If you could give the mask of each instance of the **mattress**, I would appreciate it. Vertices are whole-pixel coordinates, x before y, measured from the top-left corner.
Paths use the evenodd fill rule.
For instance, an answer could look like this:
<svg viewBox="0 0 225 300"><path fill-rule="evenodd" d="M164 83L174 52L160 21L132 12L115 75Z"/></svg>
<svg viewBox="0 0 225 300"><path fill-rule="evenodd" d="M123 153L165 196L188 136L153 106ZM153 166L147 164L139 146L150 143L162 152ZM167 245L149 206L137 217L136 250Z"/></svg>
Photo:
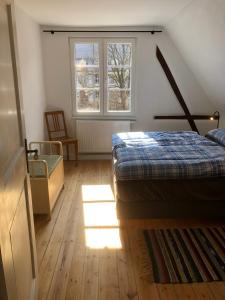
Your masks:
<svg viewBox="0 0 225 300"><path fill-rule="evenodd" d="M154 180L208 178L225 177L225 148L217 143L197 134L196 132L190 131L165 131L161 132L140 132L118 133L113 135L112 139L114 163L114 172L117 180L121 181L126 180Z"/></svg>

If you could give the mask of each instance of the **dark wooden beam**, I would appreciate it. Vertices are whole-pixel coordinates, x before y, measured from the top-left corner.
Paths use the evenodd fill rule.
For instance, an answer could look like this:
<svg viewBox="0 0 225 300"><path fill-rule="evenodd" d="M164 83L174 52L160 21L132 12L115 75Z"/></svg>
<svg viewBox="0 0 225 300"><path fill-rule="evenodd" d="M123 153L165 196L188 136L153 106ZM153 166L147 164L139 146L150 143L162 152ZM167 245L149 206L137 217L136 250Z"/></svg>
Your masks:
<svg viewBox="0 0 225 300"><path fill-rule="evenodd" d="M158 46L157 45L156 51L156 55L158 59L158 60L161 65L170 84L181 106L189 123L192 130L197 132L199 133L196 125L193 118L192 117L189 110L181 93L174 78L174 77L171 72L164 57L163 56Z"/></svg>
<svg viewBox="0 0 225 300"><path fill-rule="evenodd" d="M160 115L162 116L154 116L154 119L165 120L187 120L187 116L185 115L162 115L164 116ZM191 115L191 118L194 120L211 120L212 117L213 119L214 120L218 120L219 118L218 116L206 115Z"/></svg>

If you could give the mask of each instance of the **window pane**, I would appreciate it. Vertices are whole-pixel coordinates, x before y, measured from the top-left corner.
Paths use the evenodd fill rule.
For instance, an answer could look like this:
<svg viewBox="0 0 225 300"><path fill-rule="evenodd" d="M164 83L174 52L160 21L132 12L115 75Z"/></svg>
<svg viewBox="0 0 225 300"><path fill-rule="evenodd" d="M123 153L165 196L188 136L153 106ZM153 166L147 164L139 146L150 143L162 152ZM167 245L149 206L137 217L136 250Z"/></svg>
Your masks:
<svg viewBox="0 0 225 300"><path fill-rule="evenodd" d="M131 79L132 57L132 43L108 43L107 46L107 112L129 112L131 109Z"/></svg>
<svg viewBox="0 0 225 300"><path fill-rule="evenodd" d="M108 66L121 66L125 67L125 66L129 67L131 66L132 50L132 44L130 43L108 43L107 48L108 55L107 56Z"/></svg>
<svg viewBox="0 0 225 300"><path fill-rule="evenodd" d="M82 70L77 70L76 75L76 87L79 88L99 88L99 68L85 68Z"/></svg>
<svg viewBox="0 0 225 300"><path fill-rule="evenodd" d="M130 69L121 68L113 67L108 67L108 88L111 89L111 88L116 89L129 89L130 87Z"/></svg>
<svg viewBox="0 0 225 300"><path fill-rule="evenodd" d="M76 65L99 65L99 54L98 43L76 43L75 46L75 61Z"/></svg>
<svg viewBox="0 0 225 300"><path fill-rule="evenodd" d="M130 110L130 91L128 90L114 90L110 89L108 92L108 111L111 112L122 111L122 112L126 111L129 112Z"/></svg>
<svg viewBox="0 0 225 300"><path fill-rule="evenodd" d="M75 76L76 98L76 107L78 112L100 112L100 88L99 79L100 75L99 62L99 50L98 43L75 43L74 51L75 57Z"/></svg>
<svg viewBox="0 0 225 300"><path fill-rule="evenodd" d="M100 100L99 91L97 88L96 90L92 89L77 89L76 93L77 105L77 111L80 112L99 112L100 110L100 104L99 106Z"/></svg>

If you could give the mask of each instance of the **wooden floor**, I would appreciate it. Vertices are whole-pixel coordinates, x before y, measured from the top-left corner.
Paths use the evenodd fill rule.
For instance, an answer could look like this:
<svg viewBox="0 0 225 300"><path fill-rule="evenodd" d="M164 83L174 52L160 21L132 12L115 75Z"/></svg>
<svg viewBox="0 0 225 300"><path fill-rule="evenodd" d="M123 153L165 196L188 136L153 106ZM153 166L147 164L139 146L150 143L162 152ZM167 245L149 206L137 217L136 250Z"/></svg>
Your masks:
<svg viewBox="0 0 225 300"><path fill-rule="evenodd" d="M206 222L161 220L130 221L126 226L118 223L115 211L115 204L111 189L111 161L82 161L77 168L73 163L65 162L65 187L55 207L52 218L49 222L44 217L35 217L35 223L39 271L39 299L56 299L121 300L125 299L130 300L145 300L208 299L225 299L225 283L173 284L151 284L145 279L141 277L138 268L140 254L137 250L135 240L136 228L148 228L189 225L194 226Z"/></svg>

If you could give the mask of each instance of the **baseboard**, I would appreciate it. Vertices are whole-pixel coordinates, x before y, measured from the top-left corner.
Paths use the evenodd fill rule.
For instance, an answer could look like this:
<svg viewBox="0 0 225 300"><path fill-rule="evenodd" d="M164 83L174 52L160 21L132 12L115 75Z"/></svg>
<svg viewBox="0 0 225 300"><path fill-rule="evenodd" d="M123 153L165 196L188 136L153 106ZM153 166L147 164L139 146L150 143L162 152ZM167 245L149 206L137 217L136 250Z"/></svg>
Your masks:
<svg viewBox="0 0 225 300"><path fill-rule="evenodd" d="M78 157L78 160L111 160L112 158L112 154L110 153L86 153L88 154L84 153L80 153ZM70 160L75 160L75 156L71 154L70 156ZM65 161L66 159L66 154L64 157Z"/></svg>

